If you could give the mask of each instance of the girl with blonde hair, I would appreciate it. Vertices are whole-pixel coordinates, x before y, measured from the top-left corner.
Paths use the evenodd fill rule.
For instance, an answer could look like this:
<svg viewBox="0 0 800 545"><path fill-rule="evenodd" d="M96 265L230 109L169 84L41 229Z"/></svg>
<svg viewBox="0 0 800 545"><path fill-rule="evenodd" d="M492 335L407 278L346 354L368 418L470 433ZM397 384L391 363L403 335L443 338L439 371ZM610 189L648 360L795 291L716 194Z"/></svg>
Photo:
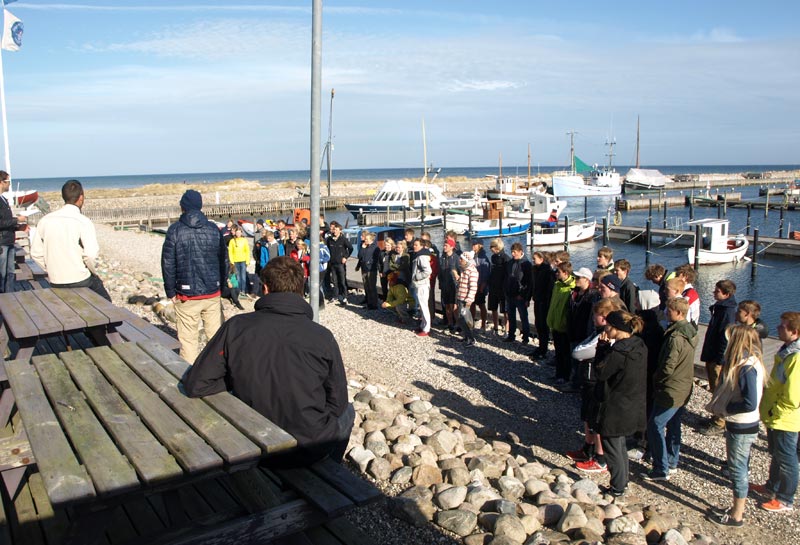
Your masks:
<svg viewBox="0 0 800 545"><path fill-rule="evenodd" d="M743 525L743 516L748 490L748 469L751 447L757 436L759 429L759 409L766 373L762 359L761 343L757 331L750 326L741 324L734 324L727 328L725 334L728 342L720 375L720 383L715 390L712 400L706 407L713 415L725 418L727 463L732 483L733 495L733 505L728 509L712 509L708 516L709 520L717 525L739 527Z"/></svg>

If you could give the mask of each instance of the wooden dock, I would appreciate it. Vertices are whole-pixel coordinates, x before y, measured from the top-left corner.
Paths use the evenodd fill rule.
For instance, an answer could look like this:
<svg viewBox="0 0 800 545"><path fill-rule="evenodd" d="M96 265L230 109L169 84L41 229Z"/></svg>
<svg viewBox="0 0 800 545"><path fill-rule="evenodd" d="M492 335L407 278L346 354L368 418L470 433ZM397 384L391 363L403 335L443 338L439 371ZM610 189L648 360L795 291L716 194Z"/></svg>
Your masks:
<svg viewBox="0 0 800 545"><path fill-rule="evenodd" d="M759 236L759 256L800 257L800 240L763 236ZM673 246L690 247L694 245L694 231L675 229L651 228L651 242L658 244L662 244L672 241ZM632 242L645 243L645 228L636 226L609 226L608 235L610 240L622 240L626 242ZM752 254L753 236L746 236L751 246L748 257ZM597 228L602 231L602 225Z"/></svg>

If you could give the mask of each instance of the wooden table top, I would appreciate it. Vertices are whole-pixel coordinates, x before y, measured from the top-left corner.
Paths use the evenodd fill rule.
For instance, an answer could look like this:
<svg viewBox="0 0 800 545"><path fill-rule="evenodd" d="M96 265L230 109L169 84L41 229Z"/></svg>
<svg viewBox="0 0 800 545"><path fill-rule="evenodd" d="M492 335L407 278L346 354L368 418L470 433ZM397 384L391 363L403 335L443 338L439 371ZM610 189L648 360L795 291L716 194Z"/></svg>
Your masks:
<svg viewBox="0 0 800 545"><path fill-rule="evenodd" d="M225 393L193 399L180 392L179 379L190 365L169 349L153 341L148 341L36 356L28 360L13 360L4 363L10 386L50 501L55 506L94 502L136 491L173 487L192 480L251 467L270 454L291 448L297 444L293 437L232 395Z"/></svg>

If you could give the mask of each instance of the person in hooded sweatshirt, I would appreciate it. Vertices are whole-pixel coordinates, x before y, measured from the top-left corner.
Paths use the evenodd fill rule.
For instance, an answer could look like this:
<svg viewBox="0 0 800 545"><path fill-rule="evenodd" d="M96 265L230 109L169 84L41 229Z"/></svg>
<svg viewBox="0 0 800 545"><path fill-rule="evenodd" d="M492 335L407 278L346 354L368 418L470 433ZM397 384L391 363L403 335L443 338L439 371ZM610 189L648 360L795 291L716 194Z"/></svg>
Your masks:
<svg viewBox="0 0 800 545"><path fill-rule="evenodd" d="M297 467L307 465L326 456L338 462L342 460L354 421L354 408L348 401L346 376L338 343L329 330L313 321L313 310L303 298L304 276L302 266L290 257L282 256L270 260L261 272L263 295L255 303L254 312L232 317L220 328L182 379L187 396L198 397L228 391L297 439L297 447L282 455L272 457L264 463L271 467Z"/></svg>
<svg viewBox="0 0 800 545"><path fill-rule="evenodd" d="M193 363L199 351L199 328L201 320L206 335L211 338L220 327L222 318L221 297L221 283L227 279L228 255L223 236L217 226L202 213L202 196L196 190L186 190L180 201L182 213L178 221L169 226L162 248L161 264L166 296L172 300L175 306L177 335L181 346L180 354L188 363Z"/></svg>

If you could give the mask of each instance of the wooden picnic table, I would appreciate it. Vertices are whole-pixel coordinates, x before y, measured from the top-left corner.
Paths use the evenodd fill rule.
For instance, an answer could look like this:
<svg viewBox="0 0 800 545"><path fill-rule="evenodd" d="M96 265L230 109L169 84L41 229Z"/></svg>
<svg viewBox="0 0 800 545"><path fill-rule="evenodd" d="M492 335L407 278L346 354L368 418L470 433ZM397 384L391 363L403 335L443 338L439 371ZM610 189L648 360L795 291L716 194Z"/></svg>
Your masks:
<svg viewBox="0 0 800 545"><path fill-rule="evenodd" d="M179 380L188 365L170 350L154 342L118 344L33 357L31 361L20 359L4 362L4 370L29 443L28 465L35 462L50 504L54 508L71 507L78 516L71 523L65 542L92 543L102 535L110 518L111 509L132 496L160 490L169 490L192 482L252 468L265 456L294 447L297 443L292 436L230 394L222 393L199 399L189 398L180 391ZM15 470L2 474L7 487L19 487L23 480L25 466L20 462ZM10 489L8 497L14 497L16 490Z"/></svg>
<svg viewBox="0 0 800 545"><path fill-rule="evenodd" d="M55 336L63 337L73 333L86 333L99 344L105 344L123 342L116 328L126 319L127 313L88 288L48 288L0 294L0 313L2 317L2 332L0 332L0 347L5 351L5 345L8 340L15 342L20 346L15 358L26 360L32 356L36 345L39 340Z"/></svg>

